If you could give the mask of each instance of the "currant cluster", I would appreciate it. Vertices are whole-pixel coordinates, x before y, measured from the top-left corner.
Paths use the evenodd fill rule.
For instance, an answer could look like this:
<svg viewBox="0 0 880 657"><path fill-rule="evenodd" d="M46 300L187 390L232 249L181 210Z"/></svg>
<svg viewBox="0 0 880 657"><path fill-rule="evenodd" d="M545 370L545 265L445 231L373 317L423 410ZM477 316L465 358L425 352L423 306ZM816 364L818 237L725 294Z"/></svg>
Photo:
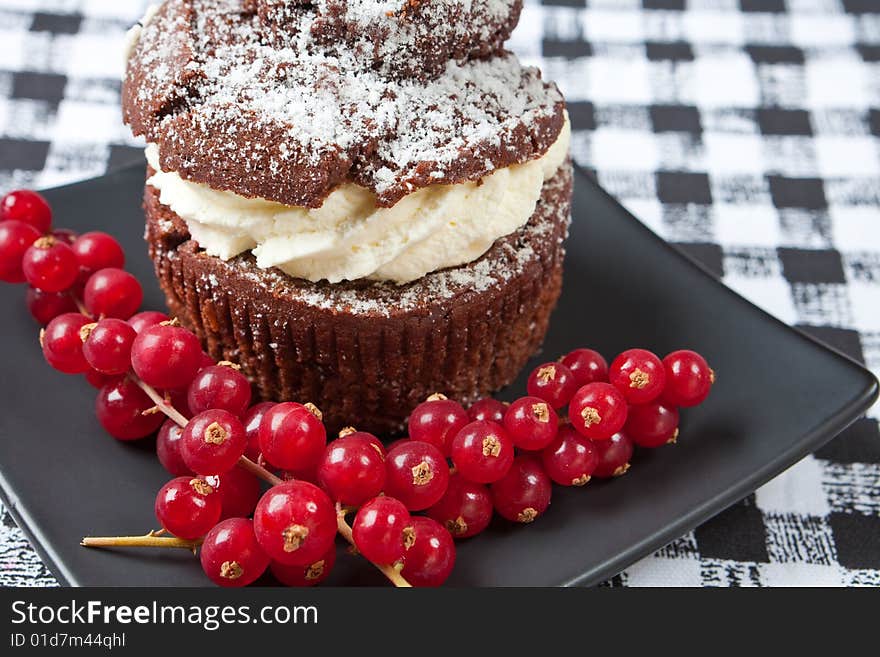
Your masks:
<svg viewBox="0 0 880 657"><path fill-rule="evenodd" d="M140 283L123 269L125 254L116 240L105 233L76 234L51 228L51 209L35 192L15 191L0 199L0 280L28 283L28 308L44 327L39 336L46 361L66 374L82 374L98 391L95 407L98 420L110 435L125 442L155 434L158 460L173 477L157 494L154 511L165 536L86 538L85 545L159 545L200 549L200 562L209 579L222 586L245 586L269 571L282 583L294 586L317 585L329 575L336 558L335 538L339 533L398 586L437 586L447 579L455 564L455 541L482 533L495 513L512 522L529 523L545 512L551 502L552 484L581 487L593 477L606 478L626 473L635 445L652 448L676 441L680 408L700 404L708 394L715 375L700 354L682 349L661 359L645 349L627 349L609 364L591 349L576 349L558 361L537 366L528 379L527 394L509 405L488 397L466 408L438 393L416 407L408 421L409 436L385 447L377 436L349 427L329 442L320 410L310 402L252 403L251 384L234 363L216 362L203 351L198 337L161 312L137 312L143 298Z"/></svg>
<svg viewBox="0 0 880 657"><path fill-rule="evenodd" d="M412 509L427 508L427 515L444 525L455 538L466 538L484 531L495 513L508 520L528 524L545 512L550 503L553 483L565 486L583 486L593 477L610 478L627 472L635 445L652 448L674 442L678 436L679 408L698 405L707 397L715 375L700 354L687 350L673 351L662 360L644 348L624 351L609 364L597 351L578 348L557 361L536 366L527 380L527 394L508 405L488 397L475 403L468 410L439 394L416 407L409 420L409 439L398 442L388 455L407 468L416 464L432 473L442 471L435 463L437 453L450 459L454 468L444 492L435 498L420 497ZM401 490L396 494L404 501L411 499L411 491ZM445 481L445 469L436 477ZM559 415L567 406L567 414Z"/></svg>

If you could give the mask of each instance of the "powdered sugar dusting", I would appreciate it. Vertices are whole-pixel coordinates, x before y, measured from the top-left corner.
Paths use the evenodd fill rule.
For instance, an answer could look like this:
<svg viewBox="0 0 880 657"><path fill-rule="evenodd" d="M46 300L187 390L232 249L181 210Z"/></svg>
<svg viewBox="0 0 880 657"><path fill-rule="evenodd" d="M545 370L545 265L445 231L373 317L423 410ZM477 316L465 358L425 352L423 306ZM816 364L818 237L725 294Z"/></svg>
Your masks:
<svg viewBox="0 0 880 657"><path fill-rule="evenodd" d="M163 157L176 143L193 151L192 129L218 143L196 144L205 157L245 159L246 170L257 173L279 174L293 161L302 167L326 167L328 156L345 162L356 182L374 190L381 199L401 196L426 183L453 182L465 154L478 163L467 176L477 180L510 156L510 151L550 146L556 136L541 133L562 112L562 99L555 86L543 82L537 69L521 67L515 56L506 52L487 60L449 61L440 77L430 80L391 77L365 64L356 47L341 42L332 47L316 41L311 29L335 0L325 0L306 5L288 1L297 23L280 37L268 38L258 15L247 12L242 0L175 0L175 11L168 9L145 27L134 57L139 58L143 80L138 80L138 104L156 104L157 120L147 137L162 143ZM348 0L344 16L358 24L393 20L387 12L402 12L408 3L400 0L373 2ZM504 13L512 3L501 0L481 1L483 10ZM242 134L282 135L278 143L250 139L242 145ZM406 30L381 47L403 48ZM542 152L525 152L525 159L541 156Z"/></svg>

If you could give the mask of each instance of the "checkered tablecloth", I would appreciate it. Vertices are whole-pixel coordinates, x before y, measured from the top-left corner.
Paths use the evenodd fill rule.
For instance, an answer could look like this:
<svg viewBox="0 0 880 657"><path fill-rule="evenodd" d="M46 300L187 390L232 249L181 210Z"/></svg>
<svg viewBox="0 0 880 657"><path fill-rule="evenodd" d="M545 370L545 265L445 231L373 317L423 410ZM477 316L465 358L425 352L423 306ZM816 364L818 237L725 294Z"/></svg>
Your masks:
<svg viewBox="0 0 880 657"><path fill-rule="evenodd" d="M600 183L659 234L700 258L730 286L770 312L880 371L880 0L545 0L529 0L510 47L558 82L567 97L574 129L573 154L579 163L595 172ZM880 585L880 439L876 408L837 439L726 512L614 578L611 585ZM118 97L123 33L145 8L141 0L0 0L0 192L16 187L45 187L91 176L143 157L119 119ZM0 527L0 585L49 585L55 582L4 510Z"/></svg>

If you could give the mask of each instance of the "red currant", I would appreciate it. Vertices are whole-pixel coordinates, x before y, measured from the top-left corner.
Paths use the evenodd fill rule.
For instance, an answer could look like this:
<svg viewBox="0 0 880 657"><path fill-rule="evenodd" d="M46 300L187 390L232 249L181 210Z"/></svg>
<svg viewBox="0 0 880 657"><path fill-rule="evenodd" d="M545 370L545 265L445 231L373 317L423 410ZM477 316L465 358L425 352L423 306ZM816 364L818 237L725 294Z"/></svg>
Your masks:
<svg viewBox="0 0 880 657"><path fill-rule="evenodd" d="M440 394L434 394L413 410L408 423L409 436L412 440L428 442L438 448L445 457L449 455L450 442L457 432L469 422L468 414L460 404Z"/></svg>
<svg viewBox="0 0 880 657"><path fill-rule="evenodd" d="M83 354L83 341L80 333L83 327L91 321L81 313L64 313L51 320L47 326L41 333L40 339L45 360L55 369L68 374L76 374L88 372L90 368Z"/></svg>
<svg viewBox="0 0 880 657"><path fill-rule="evenodd" d="M690 407L698 405L706 399L715 380L715 374L706 361L700 354L690 350L678 350L669 354L663 359L663 363L666 377L666 385L662 397L663 401L670 405L681 407Z"/></svg>
<svg viewBox="0 0 880 657"><path fill-rule="evenodd" d="M255 529L258 541L266 553L274 560L287 564L308 565L321 558L333 544L337 530L336 512L330 498L315 485L302 481L289 481L274 486L267 491L258 502L254 515Z"/></svg>
<svg viewBox="0 0 880 657"><path fill-rule="evenodd" d="M50 206L44 197L38 193L30 190L15 190L8 193L0 199L0 221L14 220L29 224L42 234L49 232L51 225L52 214Z"/></svg>
<svg viewBox="0 0 880 657"><path fill-rule="evenodd" d="M401 574L413 587L436 587L442 585L448 578L454 568L456 553L454 542L449 532L433 519L424 517L413 517L411 526L415 536L414 542L406 552Z"/></svg>
<svg viewBox="0 0 880 657"><path fill-rule="evenodd" d="M250 407L244 414L242 418L242 423L245 429L248 441L248 445L245 452L245 456L249 459L256 462L259 458L261 454L261 449L259 443L259 432L260 424L265 413L277 404L274 402L260 402Z"/></svg>
<svg viewBox="0 0 880 657"><path fill-rule="evenodd" d="M51 231L49 235L58 240L66 244L71 245L73 244L77 237L77 233L73 230L61 228L58 228Z"/></svg>
<svg viewBox="0 0 880 657"><path fill-rule="evenodd" d="M326 445L326 430L320 419L311 411L303 405L293 402L285 402L276 405L265 412L259 430L261 451L264 459L273 466L287 470L305 470L315 466L323 453Z"/></svg>
<svg viewBox="0 0 880 657"><path fill-rule="evenodd" d="M413 540L412 519L404 504L395 498L382 496L368 501L358 510L352 528L354 543L363 556L372 562L381 565L394 563L403 558L407 548L411 546Z"/></svg>
<svg viewBox="0 0 880 657"><path fill-rule="evenodd" d="M57 316L70 312L77 312L77 306L71 295L67 292L45 292L29 286L26 295L26 303L29 311L36 321L44 326Z"/></svg>
<svg viewBox="0 0 880 657"><path fill-rule="evenodd" d="M183 328L169 324L159 324L147 328L137 335L132 346L131 360L135 373L147 384L163 389L181 388L188 385L194 378L201 364L201 346L197 337L191 332Z"/></svg>
<svg viewBox="0 0 880 657"><path fill-rule="evenodd" d="M597 441L593 443L598 455L598 463L592 475L599 478L609 478L623 475L629 470L630 462L634 449L634 443L624 432L618 432L609 440Z"/></svg>
<svg viewBox="0 0 880 657"><path fill-rule="evenodd" d="M532 455L519 455L506 475L490 487L495 509L505 519L521 523L529 523L545 512L550 503L552 484L539 459Z"/></svg>
<svg viewBox="0 0 880 657"><path fill-rule="evenodd" d="M321 583L329 576L336 561L336 549L334 545L318 560L308 565L290 565L272 561L270 565L270 570L273 575L282 585L293 587L301 587L314 586Z"/></svg>
<svg viewBox="0 0 880 657"><path fill-rule="evenodd" d="M663 365L659 358L651 352L643 349L630 349L623 352L612 361L609 371L609 382L620 390L627 402L631 404L643 404L657 399L664 389L665 383L665 373Z"/></svg>
<svg viewBox="0 0 880 657"><path fill-rule="evenodd" d="M467 425L457 434L452 443L451 455L457 471L465 478L476 483L490 483L498 480L506 474L514 460L514 447L513 442L503 427L495 423L486 421L477 421Z"/></svg>
<svg viewBox="0 0 880 657"><path fill-rule="evenodd" d="M449 478L449 468L443 454L431 443L415 440L409 440L389 451L385 461L386 476L384 493L399 500L411 511L423 510L438 502L446 491Z"/></svg>
<svg viewBox="0 0 880 657"><path fill-rule="evenodd" d="M112 318L108 318L92 324L87 324L80 334L86 338L83 343L83 353L89 365L97 371L109 375L117 375L126 373L131 368L131 349L136 335L134 329L124 321Z"/></svg>
<svg viewBox="0 0 880 657"><path fill-rule="evenodd" d="M326 490L333 500L347 506L359 506L367 500L378 495L385 485L386 469L382 454L377 451L372 443L360 433L353 433L334 440L328 444L318 464L316 476L321 487Z"/></svg>
<svg viewBox="0 0 880 657"><path fill-rule="evenodd" d="M193 476L193 472L185 463L180 452L180 442L183 430L178 424L169 418L162 425L157 435L156 446L157 456L160 462L169 473L175 476Z"/></svg>
<svg viewBox="0 0 880 657"><path fill-rule="evenodd" d="M545 363L535 368L531 373L527 382L527 391L530 396L537 397L547 402L555 409L561 408L568 404L578 387L574 376L568 367L560 363Z"/></svg>
<svg viewBox="0 0 880 657"><path fill-rule="evenodd" d="M516 447L525 450L540 450L547 446L555 437L558 429L558 417L556 413L544 400L537 397L522 397L511 404L504 417L503 425Z"/></svg>
<svg viewBox="0 0 880 657"><path fill-rule="evenodd" d="M573 375L578 387L594 382L608 382L608 365L604 357L595 350L583 348L579 348L570 352L563 357L561 362L569 368Z"/></svg>
<svg viewBox="0 0 880 657"><path fill-rule="evenodd" d="M155 503L155 514L162 527L179 538L189 540L198 538L206 534L218 522L221 511L221 502L220 497L211 486L201 479L186 476L173 479L165 484L157 495Z"/></svg>
<svg viewBox="0 0 880 657"><path fill-rule="evenodd" d="M451 533L454 538L461 539L479 534L487 527L491 520L493 512L493 506L491 496L486 485L470 482L456 473L450 476L446 492L439 502L427 511L428 516L441 523Z"/></svg>
<svg viewBox="0 0 880 657"><path fill-rule="evenodd" d="M621 429L626 421L627 405L622 393L614 386L608 383L596 382L585 385L578 390L572 399L569 408L569 419L573 427L582 435L592 440L606 440Z"/></svg>
<svg viewBox="0 0 880 657"><path fill-rule="evenodd" d="M118 376L106 375L91 368L85 374L85 379L93 388L98 389L102 388L103 386L122 377Z"/></svg>
<svg viewBox="0 0 880 657"><path fill-rule="evenodd" d="M127 319L133 315L141 304L143 299L143 293L141 285L133 275L123 270L115 268L108 268L99 270L90 276L87 282L83 293L84 303L90 314L96 317L113 317L123 319Z"/></svg>
<svg viewBox="0 0 880 657"><path fill-rule="evenodd" d="M558 435L541 453L542 462L545 470L549 476L555 483L565 486L583 486L588 482L598 463L598 454L592 442L584 438L568 424L560 427Z"/></svg>
<svg viewBox="0 0 880 657"><path fill-rule="evenodd" d="M180 444L180 451L186 465L196 473L206 475L224 473L233 468L244 453L247 443L245 431L237 417L227 411L219 409L212 409L196 415L189 421L183 431Z"/></svg>
<svg viewBox="0 0 880 657"><path fill-rule="evenodd" d="M34 287L47 292L58 292L70 288L76 280L79 272L77 260L70 246L50 236L38 238L25 252L22 259L22 270L28 283Z"/></svg>
<svg viewBox="0 0 880 657"><path fill-rule="evenodd" d="M102 269L109 268L123 269L125 262L125 257L123 249L116 239L106 233L96 231L86 233L76 238L72 245L72 249L76 256L80 268L88 273L92 273Z"/></svg>
<svg viewBox="0 0 880 657"><path fill-rule="evenodd" d="M624 431L633 441L638 446L652 448L675 442L678 436L679 413L676 407L663 405L657 401L642 405L630 406Z"/></svg>
<svg viewBox="0 0 880 657"><path fill-rule="evenodd" d="M223 363L202 368L190 384L188 390L188 406L194 414L210 409L221 409L226 410L237 416L241 416L247 409L251 400L251 385L247 378L233 365L224 361Z"/></svg>
<svg viewBox="0 0 880 657"><path fill-rule="evenodd" d="M253 513L262 493L260 480L249 472L240 467L234 467L219 475L213 475L202 477L220 494L222 504L221 519L237 517L248 517Z"/></svg>
<svg viewBox="0 0 880 657"><path fill-rule="evenodd" d="M509 405L493 398L489 397L478 400L468 410L468 416L471 421L478 421L485 420L498 423L502 423L505 414Z"/></svg>
<svg viewBox="0 0 880 657"><path fill-rule="evenodd" d="M25 276L22 267L24 255L31 245L41 237L41 233L31 225L18 221L2 221L0 225L0 280L11 283L20 283L25 281Z"/></svg>
<svg viewBox="0 0 880 657"><path fill-rule="evenodd" d="M119 440L133 440L145 437L155 432L163 422L164 416L157 412L150 412L154 407L154 402L134 383L123 376L108 383L99 390L95 406L96 414L101 425L110 435Z"/></svg>
<svg viewBox="0 0 880 657"><path fill-rule="evenodd" d="M205 573L213 582L222 587L244 587L256 581L265 571L269 564L269 558L261 548L256 538L252 521L245 518L228 518L216 525L206 534L200 550L200 562Z"/></svg>
<svg viewBox="0 0 880 657"><path fill-rule="evenodd" d="M140 333L146 328L164 322L170 321L170 317L164 313L156 311L143 311L132 316L128 319L128 323L132 326L136 333Z"/></svg>

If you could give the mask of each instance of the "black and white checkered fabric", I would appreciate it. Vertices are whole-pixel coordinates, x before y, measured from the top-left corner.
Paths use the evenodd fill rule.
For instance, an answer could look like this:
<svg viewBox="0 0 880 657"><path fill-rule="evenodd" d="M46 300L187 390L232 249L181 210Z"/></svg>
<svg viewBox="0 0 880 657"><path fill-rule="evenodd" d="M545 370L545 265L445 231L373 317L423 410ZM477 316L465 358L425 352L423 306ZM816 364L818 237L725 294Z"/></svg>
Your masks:
<svg viewBox="0 0 880 657"><path fill-rule="evenodd" d="M594 172L601 184L658 233L700 258L731 287L786 322L800 327L880 371L880 0L544 0L529 0L510 46L526 61L539 65L565 92L574 128L573 153L578 162ZM611 585L880 585L880 438L877 408L838 438L723 514L615 577ZM119 117L118 99L123 33L145 9L142 0L1 0L0 5L0 190L54 185L99 174L142 157ZM0 584L46 585L54 582L5 512L0 532Z"/></svg>

